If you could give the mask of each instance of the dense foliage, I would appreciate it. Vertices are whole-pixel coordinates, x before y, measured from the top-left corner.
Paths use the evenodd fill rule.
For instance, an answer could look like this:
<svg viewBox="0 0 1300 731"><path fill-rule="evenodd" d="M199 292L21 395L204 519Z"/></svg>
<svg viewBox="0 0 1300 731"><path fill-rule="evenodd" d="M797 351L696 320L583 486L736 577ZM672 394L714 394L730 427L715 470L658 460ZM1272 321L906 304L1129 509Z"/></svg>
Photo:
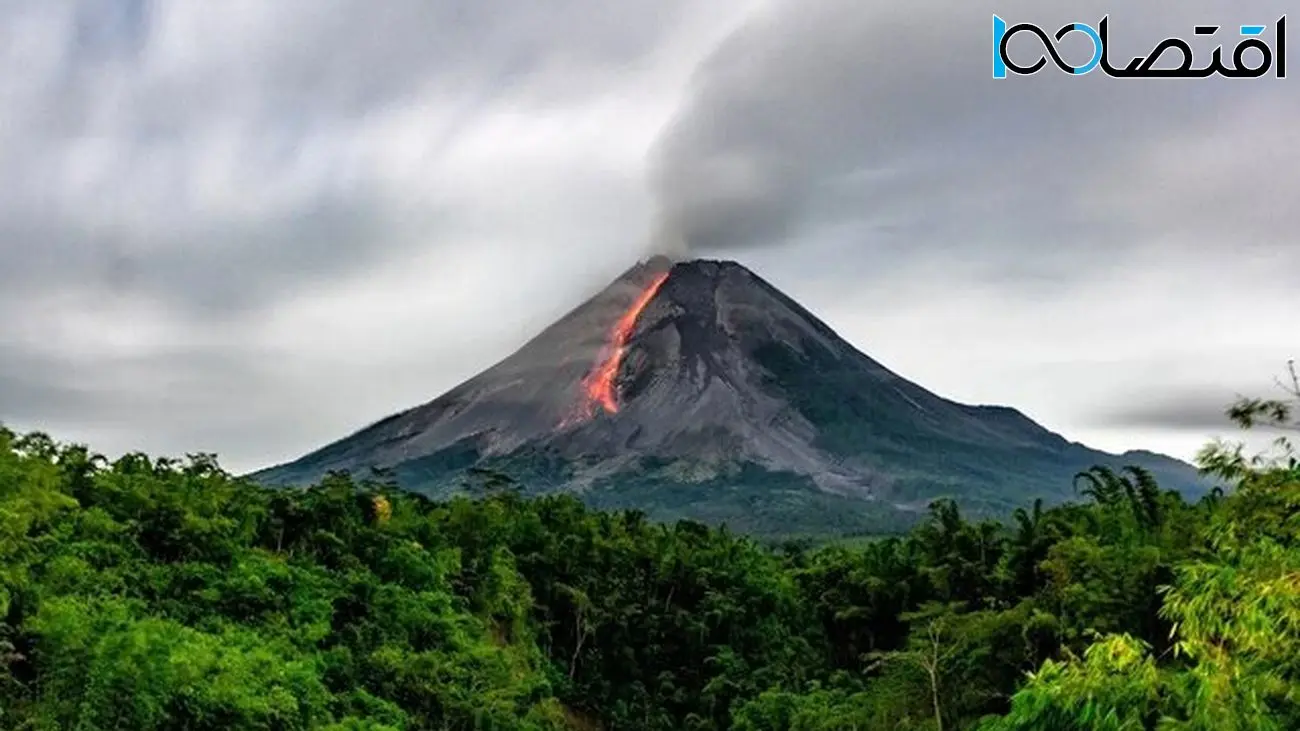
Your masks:
<svg viewBox="0 0 1300 731"><path fill-rule="evenodd" d="M1224 449L1207 452L1205 463L1236 488L1190 505L1139 470L1094 469L1078 478L1079 503L1018 509L1009 523L967 521L951 502L940 502L908 536L819 549L791 543L777 549L698 523L654 524L635 511L595 512L571 497L522 498L510 485L485 474L477 496L435 503L384 484L334 475L308 491L271 491L226 474L207 454L176 461L131 454L110 463L84 448L0 429L0 727L8 729L735 729L739 731L825 731L879 729L1283 729L1300 727L1300 470L1293 456L1261 464Z"/></svg>

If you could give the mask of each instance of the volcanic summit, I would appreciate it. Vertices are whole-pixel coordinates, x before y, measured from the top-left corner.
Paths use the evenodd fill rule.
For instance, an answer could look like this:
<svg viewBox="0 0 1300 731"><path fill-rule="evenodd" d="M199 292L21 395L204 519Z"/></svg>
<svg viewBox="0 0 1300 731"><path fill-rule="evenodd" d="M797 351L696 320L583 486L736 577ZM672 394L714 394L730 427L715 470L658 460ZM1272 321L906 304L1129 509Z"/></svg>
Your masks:
<svg viewBox="0 0 1300 731"><path fill-rule="evenodd" d="M637 508L658 519L695 518L763 533L830 532L900 528L933 498L952 497L974 512L998 514L1037 496L1055 502L1071 494L1073 475L1093 465L1138 465L1151 469L1166 487L1192 491L1204 489L1190 465L1148 451L1111 455L1068 441L1008 407L964 405L942 398L892 372L846 342L816 317L753 272L734 262L703 260L676 262L658 256L638 264L499 363L429 402L394 415L299 459L252 475L266 485L310 484L331 471L391 470L402 487L435 496L462 488L469 468L489 468L511 476L528 492L575 491L596 506Z"/></svg>

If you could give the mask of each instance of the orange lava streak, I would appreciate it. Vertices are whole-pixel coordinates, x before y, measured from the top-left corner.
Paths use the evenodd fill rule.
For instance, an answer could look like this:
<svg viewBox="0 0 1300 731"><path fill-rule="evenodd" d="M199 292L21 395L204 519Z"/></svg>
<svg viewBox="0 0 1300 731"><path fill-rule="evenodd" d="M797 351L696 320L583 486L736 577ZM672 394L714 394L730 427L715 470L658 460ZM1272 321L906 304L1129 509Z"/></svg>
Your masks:
<svg viewBox="0 0 1300 731"><path fill-rule="evenodd" d="M618 373L627 344L639 316L656 294L668 276L667 272L657 276L632 305L615 324L610 333L606 347L602 352L602 359L583 381L584 388L590 401L589 408L594 409L595 404L599 404L609 413L616 413L618 409L614 381Z"/></svg>

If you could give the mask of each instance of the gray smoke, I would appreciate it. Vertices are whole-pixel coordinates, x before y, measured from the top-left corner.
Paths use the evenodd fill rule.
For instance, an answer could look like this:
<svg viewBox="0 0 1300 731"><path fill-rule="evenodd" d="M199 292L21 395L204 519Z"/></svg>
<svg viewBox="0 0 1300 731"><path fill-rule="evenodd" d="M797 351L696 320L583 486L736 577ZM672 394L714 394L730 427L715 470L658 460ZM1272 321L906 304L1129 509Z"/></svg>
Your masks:
<svg viewBox="0 0 1300 731"><path fill-rule="evenodd" d="M1194 0L1171 7L1151 2L1123 4L1088 0L1063 9L1028 0L922 0L904 4L857 0L777 0L727 39L697 71L686 100L653 151L651 184L658 206L656 248L722 252L827 236L890 249L895 256L966 250L995 270L1031 266L1077 272L1084 258L1129 249L1145 234L1220 229L1240 240L1241 225L1251 227L1251 241L1285 241L1287 227L1248 208L1274 206L1233 193L1242 171L1273 178L1282 189L1295 190L1281 175L1205 152L1242 143L1242 131L1262 126L1271 135L1282 134L1287 79L1119 80L1097 73L1070 79L1052 66L1034 77L991 78L990 18L995 12L1012 22L1030 21L1052 30L1067 22L1091 22L1110 13L1113 51L1124 62L1170 36L1186 37L1202 60L1217 43L1232 51L1234 36L1194 39L1194 24L1273 23L1286 9L1280 0L1252 3L1248 10L1227 0ZM1088 42L1072 33L1061 45L1066 60L1087 59ZM1163 148L1187 139L1186 165L1203 173L1189 176ZM1017 37L1011 52L1029 60L1039 53L1030 38ZM1236 110L1226 115L1209 114L1210 109ZM1276 188L1255 177L1265 191Z"/></svg>

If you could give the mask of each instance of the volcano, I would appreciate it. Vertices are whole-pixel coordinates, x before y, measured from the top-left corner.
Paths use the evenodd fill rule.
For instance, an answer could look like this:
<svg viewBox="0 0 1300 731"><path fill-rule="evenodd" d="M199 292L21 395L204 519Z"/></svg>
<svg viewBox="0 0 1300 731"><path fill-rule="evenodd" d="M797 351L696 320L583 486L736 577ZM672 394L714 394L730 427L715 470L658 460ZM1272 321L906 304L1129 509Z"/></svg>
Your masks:
<svg viewBox="0 0 1300 731"><path fill-rule="evenodd" d="M572 491L599 508L635 508L658 520L690 518L765 534L875 532L905 528L935 498L952 497L974 514L1003 514L1039 496L1051 504L1072 496L1073 475L1094 465L1146 467L1167 487L1195 493L1205 489L1192 466L1151 452L1104 453L1067 440L1008 407L963 405L932 393L887 369L842 339L823 322L753 272L734 262L703 260L677 262L659 257L641 262L496 365L425 404L393 415L308 455L250 476L266 485L309 485L332 471L385 470L404 488L439 497L465 488L469 475L489 470L511 477L528 493Z"/></svg>

